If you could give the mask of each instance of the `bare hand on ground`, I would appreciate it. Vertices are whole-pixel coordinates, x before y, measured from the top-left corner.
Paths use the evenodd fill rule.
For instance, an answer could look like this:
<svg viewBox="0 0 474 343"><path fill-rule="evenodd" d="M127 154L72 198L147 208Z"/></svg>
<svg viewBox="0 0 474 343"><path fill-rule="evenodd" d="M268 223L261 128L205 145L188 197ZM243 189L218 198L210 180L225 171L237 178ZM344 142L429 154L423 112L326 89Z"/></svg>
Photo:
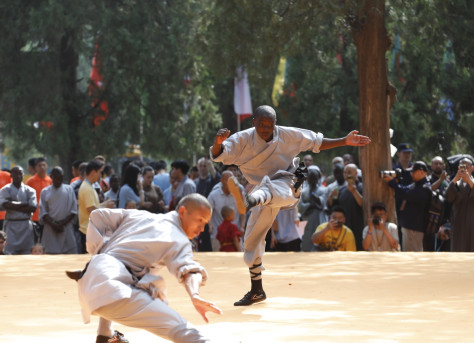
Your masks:
<svg viewBox="0 0 474 343"><path fill-rule="evenodd" d="M197 295L193 295L192 300L193 304L197 311L202 316L206 323L210 322L209 321L206 314L208 312L212 312L220 315L223 313L222 310L217 307L214 303L207 301L203 299L199 296Z"/></svg>

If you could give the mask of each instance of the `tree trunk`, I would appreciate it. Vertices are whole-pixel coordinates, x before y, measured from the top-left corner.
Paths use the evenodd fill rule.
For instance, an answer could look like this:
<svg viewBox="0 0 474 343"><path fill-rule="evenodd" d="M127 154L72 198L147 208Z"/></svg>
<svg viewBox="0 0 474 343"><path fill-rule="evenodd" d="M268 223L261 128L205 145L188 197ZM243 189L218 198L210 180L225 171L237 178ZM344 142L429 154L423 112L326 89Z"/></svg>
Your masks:
<svg viewBox="0 0 474 343"><path fill-rule="evenodd" d="M340 132L348 132L354 129L356 123L351 118L350 114L353 111L349 109L349 101L353 96L353 90L346 87L341 87L343 94L341 101L340 120L339 126ZM353 64L347 59L342 59L342 65L341 65L346 82L354 78L353 71ZM344 39L341 47L342 51L342 56L346 56L348 48L348 39Z"/></svg>
<svg viewBox="0 0 474 343"><path fill-rule="evenodd" d="M59 161L64 171L64 179L68 182L72 176L72 162L76 159L79 154L78 150L80 139L80 130L78 130L80 119L77 109L77 75L78 55L74 48L75 34L73 30L66 29L60 43L60 75L61 89L63 101L63 110L66 117L66 130L71 136L63 138L64 144L63 148L59 154Z"/></svg>
<svg viewBox="0 0 474 343"><path fill-rule="evenodd" d="M392 189L380 178L380 171L392 168L390 149L389 120L389 109L391 105L388 94L389 86L385 56L385 52L389 48L390 42L384 24L385 5L383 0L359 0L361 11L353 25L353 33L357 49L360 108L360 131L371 138L371 143L366 147L360 149L360 160L364 179L363 190L363 202L365 216L369 215L371 204L379 200L386 204L390 221L396 221L394 194Z"/></svg>

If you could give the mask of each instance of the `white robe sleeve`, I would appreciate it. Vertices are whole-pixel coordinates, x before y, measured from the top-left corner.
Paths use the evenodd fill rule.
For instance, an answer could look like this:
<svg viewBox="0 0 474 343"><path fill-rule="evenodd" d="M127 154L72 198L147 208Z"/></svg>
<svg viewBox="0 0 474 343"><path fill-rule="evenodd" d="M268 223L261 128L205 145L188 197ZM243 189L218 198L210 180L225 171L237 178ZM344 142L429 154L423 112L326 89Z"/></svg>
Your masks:
<svg viewBox="0 0 474 343"><path fill-rule="evenodd" d="M77 199L76 199L73 188L69 186L67 189L68 195L68 202L69 208L68 212L71 213L73 213L77 215L78 211Z"/></svg>
<svg viewBox="0 0 474 343"><path fill-rule="evenodd" d="M0 189L0 210L6 210L3 208L3 204L9 201L8 199L9 197L9 187L4 187Z"/></svg>
<svg viewBox="0 0 474 343"><path fill-rule="evenodd" d="M98 253L102 247L110 238L122 221L124 217L124 211L121 209L96 209L90 215L89 224L87 229L86 240L86 244L87 252L93 255Z"/></svg>
<svg viewBox="0 0 474 343"><path fill-rule="evenodd" d="M40 196L40 203L39 207L40 207L39 213L39 217L40 223L44 225L43 217L49 214L49 209L48 211L49 205L47 199L47 194L49 190L48 188L45 188L41 191Z"/></svg>
<svg viewBox="0 0 474 343"><path fill-rule="evenodd" d="M211 160L225 164L234 164L238 165L242 164L240 160L242 155L245 155L245 147L251 144L251 135L249 129L244 131L236 132L226 139L222 144L222 152L217 156L213 158L212 151L212 145L209 150Z"/></svg>
<svg viewBox="0 0 474 343"><path fill-rule="evenodd" d="M193 258L193 256L191 244L189 242L186 244L181 246L181 249L175 254L170 254L167 259L166 265L171 274L175 275L179 282L183 284L185 276L189 273L201 273L202 277L202 285L204 285L206 281L208 276L206 270L197 262Z"/></svg>
<svg viewBox="0 0 474 343"><path fill-rule="evenodd" d="M38 205L36 194L36 191L32 188L26 185L27 189L26 191L28 199L28 204L33 207L37 207Z"/></svg>

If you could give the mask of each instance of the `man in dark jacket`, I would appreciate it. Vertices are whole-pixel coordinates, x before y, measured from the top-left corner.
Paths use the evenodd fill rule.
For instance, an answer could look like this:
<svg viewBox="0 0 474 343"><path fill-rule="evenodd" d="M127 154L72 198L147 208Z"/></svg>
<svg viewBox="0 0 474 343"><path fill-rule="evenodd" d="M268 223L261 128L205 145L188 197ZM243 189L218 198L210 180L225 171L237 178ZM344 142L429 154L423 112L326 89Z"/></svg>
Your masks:
<svg viewBox="0 0 474 343"><path fill-rule="evenodd" d="M387 184L395 190L395 196L401 200L401 204L399 214L399 224L402 228L402 251L423 251L423 239L428 217L428 212L431 196L431 190L430 185L426 178L428 169L426 164L422 161L418 161L414 163L413 167L408 169L410 171L413 183L406 185L400 184L390 176L385 176L383 180L389 183Z"/></svg>

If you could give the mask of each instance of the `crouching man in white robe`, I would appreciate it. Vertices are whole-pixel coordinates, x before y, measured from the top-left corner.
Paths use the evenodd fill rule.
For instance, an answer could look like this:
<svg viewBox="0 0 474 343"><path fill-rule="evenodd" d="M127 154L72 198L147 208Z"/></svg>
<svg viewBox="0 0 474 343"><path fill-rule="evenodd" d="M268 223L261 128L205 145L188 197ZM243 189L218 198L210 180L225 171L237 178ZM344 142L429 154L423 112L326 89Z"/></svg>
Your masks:
<svg viewBox="0 0 474 343"><path fill-rule="evenodd" d="M78 278L79 298L85 323L89 322L90 314L101 316L99 327L97 342L129 342L121 334L112 330L111 322L144 329L174 342L209 342L206 338L175 311L167 305L163 279L156 275L156 271L165 266L185 287L195 308L208 323L206 312L223 313L214 303L202 299L199 295L199 289L207 279L207 272L198 262L194 261L190 240L203 231L206 223L210 220L212 211L207 199L198 194L192 194L182 198L175 211L164 214L153 214L146 211L115 209L99 209L92 212L87 232L87 251L93 255L85 269Z"/></svg>
<svg viewBox="0 0 474 343"><path fill-rule="evenodd" d="M227 165L234 164L240 167L242 173L248 182L255 186L248 196L243 197L238 189L236 179L229 179L228 184L229 189L236 200L240 214L252 209L247 225L244 238L244 261L249 267L251 282L251 290L240 300L234 303L235 306L246 306L267 299L262 284L262 258L265 251L265 236L273 223L280 209L295 206L298 202L301 189L295 190L295 172L298 166L299 159L295 158L300 152L307 151L319 152L319 151L346 145L357 146L364 146L370 143L370 139L353 131L343 138L333 139L324 138L322 134L300 128L276 126L276 113L272 107L264 105L257 108L254 114L252 128L238 132L230 136L230 131L224 128L218 131L213 145L210 149L210 155L213 160Z"/></svg>

